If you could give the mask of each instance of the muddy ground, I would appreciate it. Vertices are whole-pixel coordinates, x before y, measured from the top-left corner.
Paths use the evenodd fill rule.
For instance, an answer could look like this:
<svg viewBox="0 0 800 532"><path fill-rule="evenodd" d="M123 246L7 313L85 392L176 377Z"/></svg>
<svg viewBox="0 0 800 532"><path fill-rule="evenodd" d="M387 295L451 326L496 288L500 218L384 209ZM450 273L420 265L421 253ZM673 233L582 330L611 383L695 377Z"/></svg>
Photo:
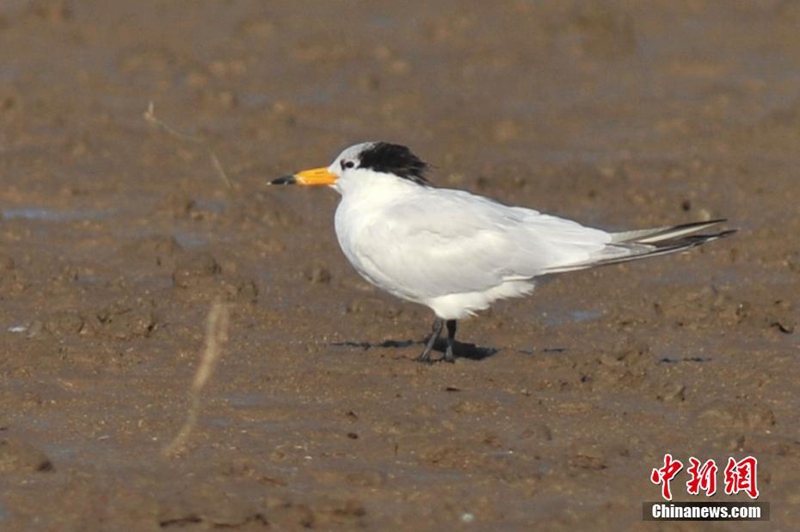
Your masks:
<svg viewBox="0 0 800 532"><path fill-rule="evenodd" d="M794 530L800 513L800 402L797 397L800 272L800 6L790 1L736 2L504 2L131 2L6 0L0 11L0 530L298 529L339 530ZM358 277L337 248L331 222L338 196L331 190L266 187L266 181L290 171L327 164L345 146L372 138L404 143L435 166L431 180L616 230L726 217L739 234L690 253L563 276L524 300L506 301L460 326L457 364L422 365L413 362L433 318L428 310L380 293ZM722 469L728 457L757 457L760 500L771 504L770 523L643 523L642 502L660 500L660 488L648 480L667 452L686 463L691 455L720 464L718 502L751 500L722 494ZM177 435L191 405L188 393L204 344L206 316L215 300L230 310L229 339L205 389L197 423L179 453L166 458L161 451ZM194 140L177 136L143 119L151 100L157 117ZM686 494L684 470L671 485L677 500L706 500ZM211 149L234 184L230 189L213 166Z"/></svg>

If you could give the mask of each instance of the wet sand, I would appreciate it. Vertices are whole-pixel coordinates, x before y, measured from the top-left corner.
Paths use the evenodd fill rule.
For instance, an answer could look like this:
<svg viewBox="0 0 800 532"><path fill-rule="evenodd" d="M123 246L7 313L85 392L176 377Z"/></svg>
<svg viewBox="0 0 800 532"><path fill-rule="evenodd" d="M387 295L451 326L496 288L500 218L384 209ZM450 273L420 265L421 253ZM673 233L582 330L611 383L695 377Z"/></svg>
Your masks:
<svg viewBox="0 0 800 532"><path fill-rule="evenodd" d="M500 7L484 2L87 2L11 0L0 5L0 378L0 529L11 530L299 529L338 530L793 530L800 514L797 296L800 292L800 193L800 8L793 3L611 2L595 8L580 2L509 2ZM375 138L406 144L435 167L430 179L439 186L461 188L613 230L725 217L739 234L685 254L561 276L524 300L507 301L460 325L456 364L414 364L433 317L427 309L384 295L359 278L340 253L332 230L335 192L264 186L267 180L297 169L327 164L344 146ZM661 499L649 476L667 452L682 460L757 457L760 501L771 503L770 523L643 523L642 503ZM229 338L201 398L198 421L180 453L165 458L161 452L179 432L191 403L188 392L203 349L206 316L216 300L230 310ZM142 117L151 100L157 117L197 141L170 134ZM671 483L676 500L708 501L685 493L685 470ZM746 494L724 495L720 470L718 501L750 501ZM210 159L211 149L234 184L229 189Z"/></svg>

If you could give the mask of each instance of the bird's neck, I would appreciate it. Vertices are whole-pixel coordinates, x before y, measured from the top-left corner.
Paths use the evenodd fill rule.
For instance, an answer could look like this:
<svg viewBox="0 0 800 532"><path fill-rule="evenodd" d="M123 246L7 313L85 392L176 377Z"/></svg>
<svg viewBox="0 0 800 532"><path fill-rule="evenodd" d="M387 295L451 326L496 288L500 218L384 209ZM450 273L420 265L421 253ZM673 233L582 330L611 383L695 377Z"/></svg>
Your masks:
<svg viewBox="0 0 800 532"><path fill-rule="evenodd" d="M368 175L357 176L351 179L344 179L337 182L339 191L342 196L342 206L350 209L374 211L385 205L419 192L422 187L416 183L397 177L379 173L372 173Z"/></svg>

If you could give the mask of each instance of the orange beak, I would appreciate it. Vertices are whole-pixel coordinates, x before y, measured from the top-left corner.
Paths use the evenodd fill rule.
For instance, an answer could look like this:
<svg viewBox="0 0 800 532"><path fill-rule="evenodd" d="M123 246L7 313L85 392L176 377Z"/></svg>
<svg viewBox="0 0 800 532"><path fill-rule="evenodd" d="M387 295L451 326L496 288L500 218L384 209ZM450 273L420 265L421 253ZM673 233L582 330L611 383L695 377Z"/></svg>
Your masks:
<svg viewBox="0 0 800 532"><path fill-rule="evenodd" d="M286 176L273 180L268 184L275 185L282 185L295 184L309 186L331 185L337 180L337 176L329 172L327 168L323 167L301 171L293 175Z"/></svg>

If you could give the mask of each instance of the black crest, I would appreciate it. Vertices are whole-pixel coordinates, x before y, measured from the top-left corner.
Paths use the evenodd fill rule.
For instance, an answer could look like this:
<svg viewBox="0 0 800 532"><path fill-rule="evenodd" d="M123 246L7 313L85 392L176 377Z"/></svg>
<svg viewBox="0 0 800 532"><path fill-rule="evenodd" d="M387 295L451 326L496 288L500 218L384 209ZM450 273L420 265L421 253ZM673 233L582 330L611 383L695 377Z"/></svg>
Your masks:
<svg viewBox="0 0 800 532"><path fill-rule="evenodd" d="M391 173L419 184L429 186L430 184L424 175L428 165L417 157L405 146L383 142L376 142L359 154L360 167L383 173Z"/></svg>

